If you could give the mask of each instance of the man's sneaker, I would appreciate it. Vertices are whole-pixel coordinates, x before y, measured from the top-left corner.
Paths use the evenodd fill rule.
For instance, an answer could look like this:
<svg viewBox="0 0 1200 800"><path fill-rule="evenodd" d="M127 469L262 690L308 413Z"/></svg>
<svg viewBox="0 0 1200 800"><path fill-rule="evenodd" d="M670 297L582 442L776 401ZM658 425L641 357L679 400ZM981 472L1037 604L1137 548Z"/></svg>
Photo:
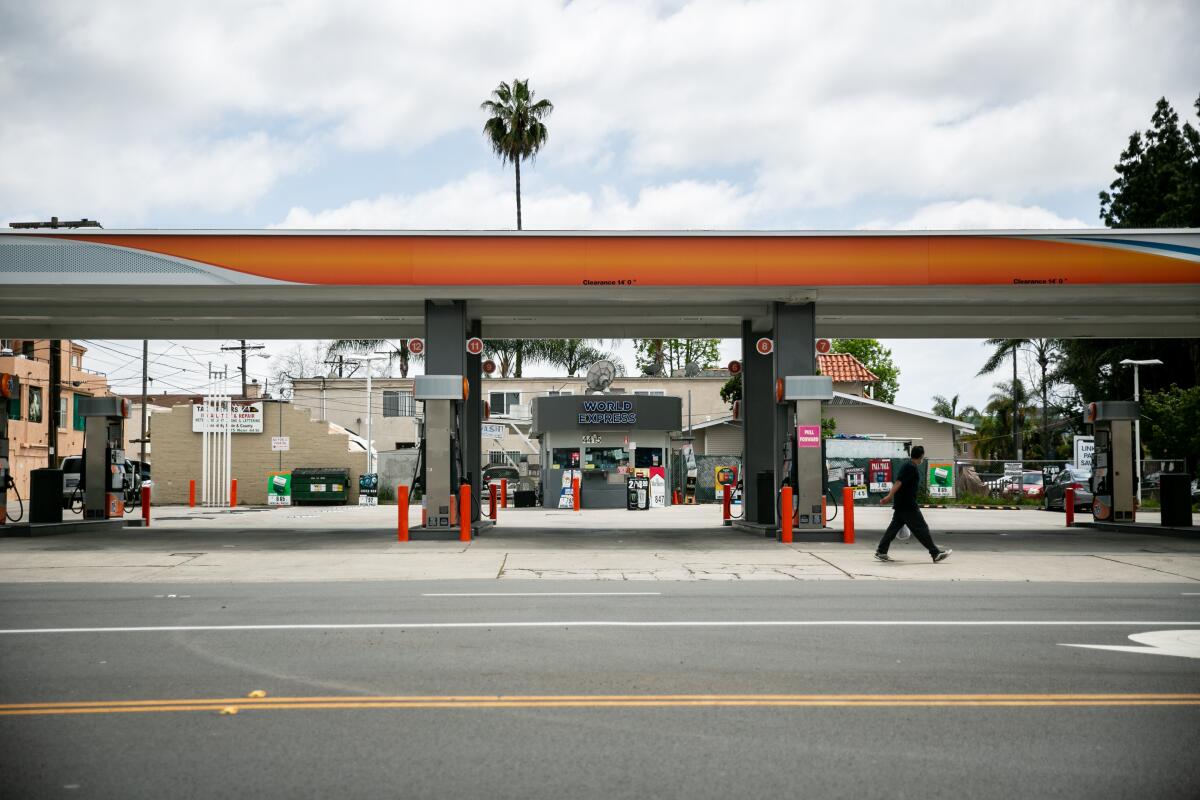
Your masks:
<svg viewBox="0 0 1200 800"><path fill-rule="evenodd" d="M875 559L881 561L885 562L889 562L894 560L886 553L875 552Z"/></svg>
<svg viewBox="0 0 1200 800"><path fill-rule="evenodd" d="M952 552L949 548L945 550L939 550L937 554L932 557L934 563L937 563L943 561L949 557Z"/></svg>

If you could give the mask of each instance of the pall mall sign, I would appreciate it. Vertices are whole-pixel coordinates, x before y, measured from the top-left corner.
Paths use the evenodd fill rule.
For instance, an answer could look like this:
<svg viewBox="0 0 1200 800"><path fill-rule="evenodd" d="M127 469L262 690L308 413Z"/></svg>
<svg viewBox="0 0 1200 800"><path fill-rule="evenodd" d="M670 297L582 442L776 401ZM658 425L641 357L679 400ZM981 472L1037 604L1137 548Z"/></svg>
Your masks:
<svg viewBox="0 0 1200 800"><path fill-rule="evenodd" d="M581 409L578 415L578 423L582 425L633 425L637 423L637 416L635 403L631 400L584 400L581 404Z"/></svg>
<svg viewBox="0 0 1200 800"><path fill-rule="evenodd" d="M241 433L256 433L261 434L263 430L263 403L233 403L232 408L231 432L236 434ZM204 408L202 404L192 405L192 432L201 433L205 431L204 420ZM220 430L225 423L226 415L213 409L208 416L209 426L206 430L213 431Z"/></svg>

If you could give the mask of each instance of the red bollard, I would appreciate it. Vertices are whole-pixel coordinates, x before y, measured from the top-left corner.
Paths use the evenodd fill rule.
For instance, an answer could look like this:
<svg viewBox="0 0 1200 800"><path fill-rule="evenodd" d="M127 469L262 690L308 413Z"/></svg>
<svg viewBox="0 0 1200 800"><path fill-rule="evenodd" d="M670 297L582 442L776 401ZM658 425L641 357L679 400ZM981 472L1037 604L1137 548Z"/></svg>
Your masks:
<svg viewBox="0 0 1200 800"><path fill-rule="evenodd" d="M1075 505L1074 488L1069 486L1065 489L1064 496L1064 509L1066 516L1066 527L1073 527L1074 523L1074 515Z"/></svg>
<svg viewBox="0 0 1200 800"><path fill-rule="evenodd" d="M581 507L580 486L580 480L577 478L572 478L573 509L575 511L579 511Z"/></svg>
<svg viewBox="0 0 1200 800"><path fill-rule="evenodd" d="M409 486L401 484L397 488L398 522L398 542L409 542Z"/></svg>
<svg viewBox="0 0 1200 800"><path fill-rule="evenodd" d="M507 508L507 479L501 477L500 486L500 508Z"/></svg>
<svg viewBox="0 0 1200 800"><path fill-rule="evenodd" d="M728 526L732 526L731 509L731 488L729 484L722 484L723 495L722 504L722 513L723 525Z"/></svg>
<svg viewBox="0 0 1200 800"><path fill-rule="evenodd" d="M853 490L850 486L843 489L843 517L844 523L843 542L846 544L855 544L854 516L854 505Z"/></svg>
<svg viewBox="0 0 1200 800"><path fill-rule="evenodd" d="M460 541L470 542L472 537L471 488L471 484L465 484L460 487L459 494L459 510L458 514L460 527Z"/></svg>
<svg viewBox="0 0 1200 800"><path fill-rule="evenodd" d="M141 501L142 509L143 527L149 527L151 514L151 487L145 486L141 486Z"/></svg>
<svg viewBox="0 0 1200 800"><path fill-rule="evenodd" d="M791 486L785 486L780 489L781 507L781 539L782 543L789 544L793 542L793 524L792 507L793 491Z"/></svg>
<svg viewBox="0 0 1200 800"><path fill-rule="evenodd" d="M492 520L496 520L497 516L497 486L493 483L488 483L489 497L489 516Z"/></svg>
<svg viewBox="0 0 1200 800"><path fill-rule="evenodd" d="M195 479L189 481L189 507L195 507L196 501L196 494Z"/></svg>
<svg viewBox="0 0 1200 800"><path fill-rule="evenodd" d="M237 479L231 479L230 496L230 507L236 507L237 503Z"/></svg>

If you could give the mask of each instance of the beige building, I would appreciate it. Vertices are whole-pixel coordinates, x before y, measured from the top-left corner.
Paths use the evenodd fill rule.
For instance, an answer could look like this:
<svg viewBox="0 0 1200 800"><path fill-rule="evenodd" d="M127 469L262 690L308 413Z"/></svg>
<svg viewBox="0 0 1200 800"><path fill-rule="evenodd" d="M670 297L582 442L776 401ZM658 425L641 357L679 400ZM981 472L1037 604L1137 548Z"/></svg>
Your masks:
<svg viewBox="0 0 1200 800"><path fill-rule="evenodd" d="M84 422L78 411L81 398L111 395L106 375L82 367L87 348L75 342L62 340L59 376L60 401L57 409L50 409L50 340L0 340L0 373L15 374L20 382L19 396L9 401L7 409L10 467L19 496L27 499L29 495L29 474L31 470L59 465L64 457L82 454ZM57 452L50 458L50 433L52 424L57 430Z"/></svg>
<svg viewBox="0 0 1200 800"><path fill-rule="evenodd" d="M233 433L231 444L232 477L238 480L238 504L265 505L267 501L267 486L270 473L303 467L344 468L349 470L350 503L357 503L359 477L366 472L366 453L361 443L340 426L313 418L309 409L278 401L260 401L262 408L262 433ZM188 502L190 481L195 480L198 497L201 490L202 460L201 434L193 431L191 404L177 405L153 415L153 437L155 458L153 464L154 502L162 504L184 504ZM272 437L288 437L289 450L280 452L272 451Z"/></svg>
<svg viewBox="0 0 1200 800"><path fill-rule="evenodd" d="M296 407L308 410L314 419L332 422L366 440L367 398L365 378L294 378L292 402ZM419 445L416 404L413 398L413 378L372 378L371 396L371 437L376 451L414 448Z"/></svg>

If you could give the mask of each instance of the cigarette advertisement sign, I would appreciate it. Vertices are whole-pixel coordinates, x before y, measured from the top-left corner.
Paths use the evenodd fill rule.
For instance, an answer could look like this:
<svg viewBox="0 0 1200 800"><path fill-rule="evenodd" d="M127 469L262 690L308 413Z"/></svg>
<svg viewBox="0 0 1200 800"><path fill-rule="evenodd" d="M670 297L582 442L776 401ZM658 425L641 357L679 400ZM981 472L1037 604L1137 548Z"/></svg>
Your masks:
<svg viewBox="0 0 1200 800"><path fill-rule="evenodd" d="M927 479L930 497L954 498L954 470L955 466L953 462L936 462L930 461L927 466Z"/></svg>
<svg viewBox="0 0 1200 800"><path fill-rule="evenodd" d="M231 432L235 434L252 433L262 434L263 430L263 403L232 403ZM205 431L204 408L203 404L194 404L192 408L192 432L201 433ZM215 431L221 429L229 415L212 409L208 415L208 430Z"/></svg>
<svg viewBox="0 0 1200 800"><path fill-rule="evenodd" d="M876 493L886 493L891 490L893 481L892 476L892 465L890 459L871 459L869 463L869 491Z"/></svg>
<svg viewBox="0 0 1200 800"><path fill-rule="evenodd" d="M847 468L844 474L845 485L851 488L855 500L868 498L868 487L866 481L866 471L860 468Z"/></svg>
<svg viewBox="0 0 1200 800"><path fill-rule="evenodd" d="M267 492L268 506L291 506L291 472L273 472L268 474L268 483Z"/></svg>

